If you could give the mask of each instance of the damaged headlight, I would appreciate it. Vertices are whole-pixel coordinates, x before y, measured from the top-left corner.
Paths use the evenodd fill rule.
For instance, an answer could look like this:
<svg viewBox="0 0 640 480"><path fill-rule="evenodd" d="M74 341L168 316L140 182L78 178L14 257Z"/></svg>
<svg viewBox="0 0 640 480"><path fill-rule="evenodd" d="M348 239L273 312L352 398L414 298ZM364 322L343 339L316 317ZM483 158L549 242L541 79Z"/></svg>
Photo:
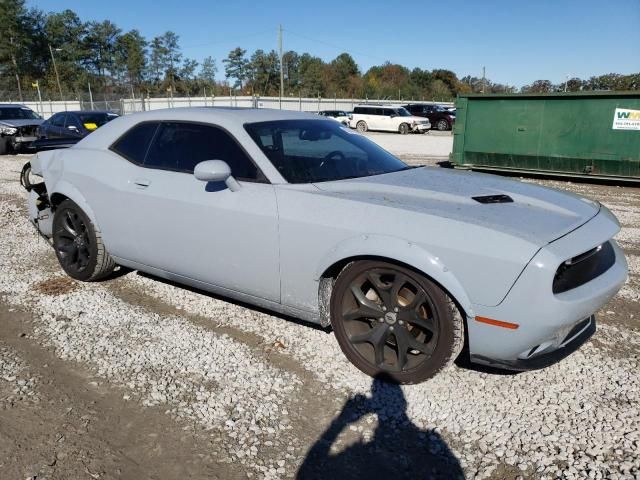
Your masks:
<svg viewBox="0 0 640 480"><path fill-rule="evenodd" d="M18 129L14 127L4 126L5 125L0 125L0 134L9 135L13 135L17 133L18 131Z"/></svg>

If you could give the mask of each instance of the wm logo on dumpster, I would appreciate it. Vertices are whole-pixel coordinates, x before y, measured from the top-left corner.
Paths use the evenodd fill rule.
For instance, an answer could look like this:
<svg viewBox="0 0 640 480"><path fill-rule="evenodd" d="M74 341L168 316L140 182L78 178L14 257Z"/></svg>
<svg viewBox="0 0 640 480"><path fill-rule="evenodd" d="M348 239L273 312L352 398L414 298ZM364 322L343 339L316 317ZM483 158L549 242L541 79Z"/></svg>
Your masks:
<svg viewBox="0 0 640 480"><path fill-rule="evenodd" d="M616 108L615 110L612 128L620 130L640 130L640 110L625 109L621 108Z"/></svg>

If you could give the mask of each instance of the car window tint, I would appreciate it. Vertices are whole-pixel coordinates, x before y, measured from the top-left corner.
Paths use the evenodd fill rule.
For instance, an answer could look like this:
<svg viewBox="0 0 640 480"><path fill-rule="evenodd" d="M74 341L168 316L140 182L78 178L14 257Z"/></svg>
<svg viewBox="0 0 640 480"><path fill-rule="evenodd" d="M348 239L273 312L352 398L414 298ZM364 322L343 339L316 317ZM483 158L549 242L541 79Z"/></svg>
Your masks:
<svg viewBox="0 0 640 480"><path fill-rule="evenodd" d="M242 180L263 180L255 166L233 138L223 130L212 126L192 123L168 122L162 124L150 148L145 161L145 166L182 172L193 173L195 165L206 160L223 160L229 165L233 176Z"/></svg>
<svg viewBox="0 0 640 480"><path fill-rule="evenodd" d="M402 162L363 136L356 134L334 121L304 120L284 120L244 125L247 131L266 156L287 181L291 183L308 183L376 175L409 168Z"/></svg>
<svg viewBox="0 0 640 480"><path fill-rule="evenodd" d="M71 114L66 114L65 127L74 126L78 128L80 127L80 125L75 115Z"/></svg>
<svg viewBox="0 0 640 480"><path fill-rule="evenodd" d="M125 158L135 163L143 164L149 145L158 126L158 122L149 122L136 125L128 131L118 140L112 145L111 149Z"/></svg>
<svg viewBox="0 0 640 480"><path fill-rule="evenodd" d="M50 121L51 125L59 127L64 127L66 114L55 114Z"/></svg>

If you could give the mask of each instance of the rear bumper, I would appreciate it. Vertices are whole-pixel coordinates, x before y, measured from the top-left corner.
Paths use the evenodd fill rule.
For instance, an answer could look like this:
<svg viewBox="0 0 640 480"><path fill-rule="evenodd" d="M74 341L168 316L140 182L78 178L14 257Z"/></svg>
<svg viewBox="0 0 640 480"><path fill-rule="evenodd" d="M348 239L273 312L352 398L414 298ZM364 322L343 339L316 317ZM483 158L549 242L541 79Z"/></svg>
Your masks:
<svg viewBox="0 0 640 480"><path fill-rule="evenodd" d="M491 365L499 365L514 369L539 368L567 356L589 338L595 328L595 319L584 325L585 320L592 319L595 313L614 296L626 281L628 268L624 254L612 238L620 228L617 221L607 209L603 208L599 214L580 228L542 248L532 259L501 303L495 306L473 305L475 318L468 319L469 353L475 362ZM584 284L561 293L553 294L552 286L555 273L560 263L607 241L611 242L615 255L615 262L608 270ZM482 317L512 324L512 329L481 322L476 317Z"/></svg>

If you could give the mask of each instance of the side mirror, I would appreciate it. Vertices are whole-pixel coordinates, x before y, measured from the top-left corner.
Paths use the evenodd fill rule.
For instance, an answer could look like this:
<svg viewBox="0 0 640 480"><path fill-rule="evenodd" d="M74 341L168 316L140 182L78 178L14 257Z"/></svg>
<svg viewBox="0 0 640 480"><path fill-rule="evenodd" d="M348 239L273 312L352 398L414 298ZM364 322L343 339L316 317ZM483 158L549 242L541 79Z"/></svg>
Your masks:
<svg viewBox="0 0 640 480"><path fill-rule="evenodd" d="M80 131L79 130L76 126L72 125L70 125L66 127L68 128L66 129L76 132Z"/></svg>
<svg viewBox="0 0 640 480"><path fill-rule="evenodd" d="M231 174L231 170L228 164L221 160L207 160L197 164L194 169L194 176L199 180L207 182L225 182L230 191L236 191L240 189L240 185Z"/></svg>

